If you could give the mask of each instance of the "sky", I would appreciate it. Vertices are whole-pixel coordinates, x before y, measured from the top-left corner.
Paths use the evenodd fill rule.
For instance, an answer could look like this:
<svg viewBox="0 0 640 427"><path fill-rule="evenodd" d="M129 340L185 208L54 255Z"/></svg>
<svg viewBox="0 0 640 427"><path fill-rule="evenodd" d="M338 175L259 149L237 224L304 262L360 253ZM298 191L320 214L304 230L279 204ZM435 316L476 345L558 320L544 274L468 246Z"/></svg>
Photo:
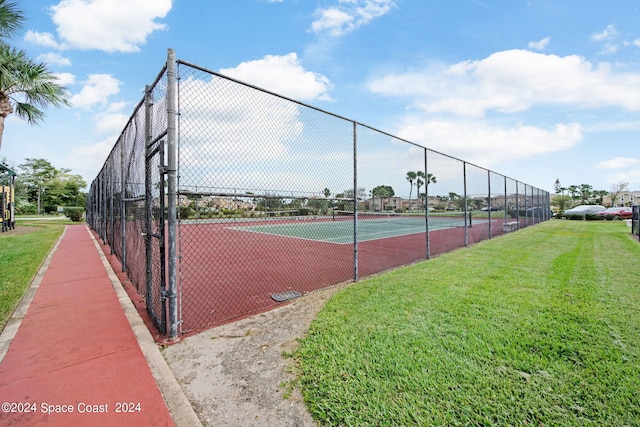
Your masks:
<svg viewBox="0 0 640 427"><path fill-rule="evenodd" d="M600 191L621 183L629 183L629 190L640 190L640 3L636 0L442 0L30 0L17 2L27 18L23 31L9 42L49 68L67 88L71 107L47 108L45 122L35 127L11 115L6 120L0 156L16 166L28 158L45 158L58 168L67 168L90 183L96 176L138 102L142 99L145 85L153 81L165 63L169 47L175 50L177 58L301 101L551 192L557 178L562 186L587 184Z"/></svg>

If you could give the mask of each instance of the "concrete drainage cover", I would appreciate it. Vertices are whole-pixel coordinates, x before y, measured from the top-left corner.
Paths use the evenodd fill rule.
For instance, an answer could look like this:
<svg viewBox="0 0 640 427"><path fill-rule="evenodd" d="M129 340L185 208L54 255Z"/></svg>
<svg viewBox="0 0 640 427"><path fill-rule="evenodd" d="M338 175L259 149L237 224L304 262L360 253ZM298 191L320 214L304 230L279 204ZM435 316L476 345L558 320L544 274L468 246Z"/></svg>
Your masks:
<svg viewBox="0 0 640 427"><path fill-rule="evenodd" d="M288 291L280 293L270 295L272 299L278 302L283 302L300 297L303 295L299 292L295 291Z"/></svg>

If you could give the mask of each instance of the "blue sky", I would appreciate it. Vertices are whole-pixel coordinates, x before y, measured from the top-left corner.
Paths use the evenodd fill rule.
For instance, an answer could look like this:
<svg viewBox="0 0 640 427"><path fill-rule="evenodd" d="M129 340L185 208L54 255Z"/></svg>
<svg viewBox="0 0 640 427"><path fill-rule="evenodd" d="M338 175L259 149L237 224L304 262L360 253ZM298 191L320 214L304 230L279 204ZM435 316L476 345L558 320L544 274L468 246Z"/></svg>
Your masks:
<svg viewBox="0 0 640 427"><path fill-rule="evenodd" d="M640 4L635 0L563 0L458 0L436 1L400 0L37 0L19 2L28 19L23 32L11 42L48 66L68 88L72 107L47 110L46 122L36 128L11 116L7 119L0 157L18 165L27 157L45 158L58 168L69 168L89 182L95 177L137 103L142 99L144 85L152 82L165 62L168 47L174 49L178 58L294 98L550 191L558 178L563 186L586 184L607 191L616 183L627 182L631 190L640 190L640 153L637 136L640 128Z"/></svg>

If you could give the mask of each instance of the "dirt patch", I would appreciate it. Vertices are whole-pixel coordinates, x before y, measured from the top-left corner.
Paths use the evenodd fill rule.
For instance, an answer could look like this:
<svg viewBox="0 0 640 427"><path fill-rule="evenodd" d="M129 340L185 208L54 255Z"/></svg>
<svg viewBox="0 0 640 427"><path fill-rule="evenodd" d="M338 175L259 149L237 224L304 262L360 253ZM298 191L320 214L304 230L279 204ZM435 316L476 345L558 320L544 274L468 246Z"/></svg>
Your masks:
<svg viewBox="0 0 640 427"><path fill-rule="evenodd" d="M290 368L293 361L284 355L297 349L297 339L304 336L311 322L325 303L333 294L348 285L344 284L309 293L285 305L265 313L211 329L188 338L163 350L164 356L204 426L265 426L298 427L317 426L306 409L299 390L290 386L294 376Z"/></svg>
<svg viewBox="0 0 640 427"><path fill-rule="evenodd" d="M0 236L13 236L27 234L37 231L41 229L41 227L35 226L18 226L13 229L7 230L1 233L0 232Z"/></svg>

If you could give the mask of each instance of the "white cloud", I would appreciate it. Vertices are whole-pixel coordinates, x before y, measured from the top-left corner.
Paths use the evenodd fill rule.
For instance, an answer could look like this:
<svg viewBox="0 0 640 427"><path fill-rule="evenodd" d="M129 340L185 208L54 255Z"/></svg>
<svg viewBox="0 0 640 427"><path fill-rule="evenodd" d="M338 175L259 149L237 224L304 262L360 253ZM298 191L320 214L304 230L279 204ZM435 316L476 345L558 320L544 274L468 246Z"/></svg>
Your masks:
<svg viewBox="0 0 640 427"><path fill-rule="evenodd" d="M603 55L611 55L619 51L620 50L620 46L616 44L609 43L605 43L599 53Z"/></svg>
<svg viewBox="0 0 640 427"><path fill-rule="evenodd" d="M92 74L86 82L80 92L74 95L70 98L70 102L73 107L87 108L96 104L103 105L107 105L107 98L120 92L120 82L112 76L108 74Z"/></svg>
<svg viewBox="0 0 640 427"><path fill-rule="evenodd" d="M116 102L108 105L105 112L102 112L96 115L96 129L101 132L107 132L111 133L120 132L125 126L130 116L130 113L123 113L123 110L131 105L126 102Z"/></svg>
<svg viewBox="0 0 640 427"><path fill-rule="evenodd" d="M640 164L640 160L633 158L621 157L617 157L612 159L600 162L596 164L596 169L624 169L636 165Z"/></svg>
<svg viewBox="0 0 640 427"><path fill-rule="evenodd" d="M242 63L235 67L220 70L221 73L247 83L299 100L311 100L316 99L331 100L327 92L332 89L332 85L327 77L304 69L300 63L296 53L290 53L284 56L268 55L261 59Z"/></svg>
<svg viewBox="0 0 640 427"><path fill-rule="evenodd" d="M109 52L137 52L152 32L165 29L165 24L156 23L156 19L165 17L171 8L172 0L63 0L51 8L53 21L57 26L58 36L64 41L66 46L79 49L97 49Z"/></svg>
<svg viewBox="0 0 640 427"><path fill-rule="evenodd" d="M431 149L451 155L481 166L489 168L500 162L524 159L553 152L566 150L578 144L583 138L581 125L575 123L557 124L552 129L547 129L519 124L509 128L491 125L484 122L471 120L429 120L421 116L410 116L403 120L397 132L399 137L421 144Z"/></svg>
<svg viewBox="0 0 640 427"><path fill-rule="evenodd" d="M463 117L482 117L489 111L508 113L522 112L536 105L562 105L585 109L615 107L633 111L640 111L640 74L617 72L608 62L596 65L577 55L561 57L522 50L509 50L495 53L482 60L462 62L448 66L443 65L423 70L397 74L391 74L369 80L368 86L371 91L386 95L413 98L415 106L429 113L448 113Z"/></svg>
<svg viewBox="0 0 640 427"><path fill-rule="evenodd" d="M614 25L608 25L606 29L599 33L595 33L590 36L591 40L598 42L609 41L615 39L619 34L617 30Z"/></svg>
<svg viewBox="0 0 640 427"><path fill-rule="evenodd" d="M40 55L36 58L37 61L45 63L49 65L58 66L71 66L71 61L67 58L59 54L55 53L48 53Z"/></svg>
<svg viewBox="0 0 640 427"><path fill-rule="evenodd" d="M181 156L182 165L193 167L211 166L216 163L211 160L232 162L236 161L247 162L279 159L287 153L287 143L296 139L302 131L302 124L298 119L299 112L296 104L281 99L219 78L214 78L209 81L199 80L190 77L181 81ZM208 136L215 135L215 141Z"/></svg>
<svg viewBox="0 0 640 427"><path fill-rule="evenodd" d="M31 43L41 46L57 49L63 49L63 46L57 42L52 34L47 32L40 32L29 30L25 35L24 40Z"/></svg>
<svg viewBox="0 0 640 427"><path fill-rule="evenodd" d="M637 188L640 183L640 168L634 170L626 172L616 174L608 176L607 181L608 183L613 185L618 183L625 182L630 184L630 188Z"/></svg>
<svg viewBox="0 0 640 427"><path fill-rule="evenodd" d="M339 0L339 5L323 9L319 8L315 12L316 19L311 25L310 31L317 33L325 33L334 37L339 37L360 27L390 12L395 5L392 0Z"/></svg>
<svg viewBox="0 0 640 427"><path fill-rule="evenodd" d="M96 116L96 129L100 132L111 132L118 131L122 130L125 126L130 116L125 114L119 113L106 113L104 114L100 114Z"/></svg>
<svg viewBox="0 0 640 427"><path fill-rule="evenodd" d="M599 43L603 43L601 50L600 49L599 54L604 55L612 55L620 50L620 45L613 42L618 38L619 34L614 25L608 25L606 29L600 33L596 33L592 34L590 38L591 40ZM621 44L626 44L626 41Z"/></svg>
<svg viewBox="0 0 640 427"><path fill-rule="evenodd" d="M74 146L70 151L66 158L66 166L75 173L82 175L89 185L103 165L118 138L118 134L114 134L96 143Z"/></svg>
<svg viewBox="0 0 640 427"><path fill-rule="evenodd" d="M59 83L65 86L70 85L75 83L75 75L70 73L55 73L57 74L53 74L57 77Z"/></svg>
<svg viewBox="0 0 640 427"><path fill-rule="evenodd" d="M535 50L541 51L545 49L548 45L550 43L551 37L547 37L542 39L543 40L529 42L528 47Z"/></svg>

